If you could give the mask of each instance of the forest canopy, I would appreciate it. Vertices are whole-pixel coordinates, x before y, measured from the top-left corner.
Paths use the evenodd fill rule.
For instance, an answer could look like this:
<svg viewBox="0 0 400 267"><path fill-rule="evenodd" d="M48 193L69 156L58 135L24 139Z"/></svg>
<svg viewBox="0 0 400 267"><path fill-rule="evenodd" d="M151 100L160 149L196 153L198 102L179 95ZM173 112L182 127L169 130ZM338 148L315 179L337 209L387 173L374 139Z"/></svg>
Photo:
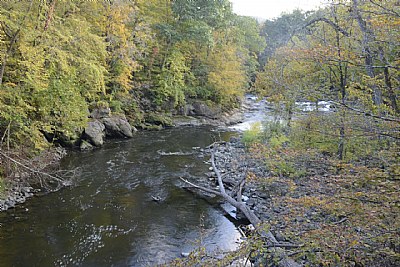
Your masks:
<svg viewBox="0 0 400 267"><path fill-rule="evenodd" d="M244 94L251 91L268 102L273 118L243 134L242 140L248 152L268 170L269 177L248 177L249 182L254 182L269 195L272 205L287 207L288 213L277 212L276 218L268 221L267 229L281 225L285 235L301 244L292 256L315 266L379 266L398 266L400 259L399 217L400 135L400 6L398 0L332 0L318 10L306 12L297 10L260 23L255 19L234 14L229 0L120 0L98 1L27 0L23 1L0 1L0 151L16 151L25 158L32 157L60 140L79 140L93 110L104 108L127 119L133 127L157 120L165 114L179 114L190 105L196 103L223 111L231 110L240 105ZM248 254L269 250L259 239L250 244ZM4 189L5 159L0 156L0 193ZM313 104L312 110L305 112L298 106L302 101ZM282 190L268 192L270 187L278 183ZM321 102L329 106L328 111L321 112ZM307 195L302 191L297 188L308 188Z"/></svg>
<svg viewBox="0 0 400 267"><path fill-rule="evenodd" d="M258 67L257 56L265 46L265 40L259 36L259 26L255 19L235 15L232 11L231 4L228 0L212 1L159 0L137 1L63 1L52 0L48 1L0 1L0 27L0 103L0 133L9 132L13 145L18 146L23 139L24 145L39 150L44 147L42 133L61 134L69 138L80 132L87 122L88 112L95 106L110 106L114 112L125 113L135 125L143 119L141 114L150 110L159 110L167 112L184 107L186 103L196 99L219 105L226 109L233 108L253 81Z"/></svg>

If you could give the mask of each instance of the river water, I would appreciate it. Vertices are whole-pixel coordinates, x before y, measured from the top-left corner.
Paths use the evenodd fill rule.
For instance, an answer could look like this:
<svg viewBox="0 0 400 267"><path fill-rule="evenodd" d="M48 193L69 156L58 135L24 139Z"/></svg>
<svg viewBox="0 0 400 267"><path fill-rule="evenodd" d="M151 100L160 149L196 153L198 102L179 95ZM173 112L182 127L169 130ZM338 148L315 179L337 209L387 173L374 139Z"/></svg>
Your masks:
<svg viewBox="0 0 400 267"><path fill-rule="evenodd" d="M234 249L240 236L234 224L226 217L218 199L205 200L182 188L180 177L192 179L203 177L210 166L204 163L208 158L207 154L203 159L197 147L204 147L217 140L226 140L235 133L218 131L208 127L165 129L158 132L137 132L133 139L108 142L104 147L88 152L71 153L62 161L62 168L69 169L79 167L81 172L76 186L40 197L35 197L17 208L0 214L0 266L151 266L167 262L180 256L182 252L190 252L201 243L209 250L230 250ZM159 202L154 201L152 197L159 198Z"/></svg>
<svg viewBox="0 0 400 267"><path fill-rule="evenodd" d="M200 245L204 246L210 251L221 250L226 251L236 249L240 235L220 205L220 199L203 199L184 189L179 177L183 177L193 181L204 176L210 166L205 163L208 159L208 155L201 156L199 149L219 140L227 140L239 131L249 129L252 123L271 119L271 112L266 101L259 101L248 95L246 103L249 108L242 123L230 127L228 131L209 127L182 127L153 132L138 132L132 139L107 142L104 147L88 152L73 152L63 159L61 168L68 169L81 168L76 186L39 197L35 197L19 207L0 214L0 267L20 266L152 266L168 262L184 253L189 252ZM156 202L153 198L161 200Z"/></svg>

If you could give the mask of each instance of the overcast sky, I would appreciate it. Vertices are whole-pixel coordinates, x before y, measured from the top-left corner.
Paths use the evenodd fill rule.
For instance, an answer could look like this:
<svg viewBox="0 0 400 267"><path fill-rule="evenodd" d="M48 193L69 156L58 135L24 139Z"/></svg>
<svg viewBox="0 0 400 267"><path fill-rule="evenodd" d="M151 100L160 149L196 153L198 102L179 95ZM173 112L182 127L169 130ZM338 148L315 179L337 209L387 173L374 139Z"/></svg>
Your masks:
<svg viewBox="0 0 400 267"><path fill-rule="evenodd" d="M260 18L271 19L279 16L283 12L289 12L297 8L299 8L305 11L313 9L321 3L321 0L230 0L233 4L233 8L234 12L240 15L251 16Z"/></svg>

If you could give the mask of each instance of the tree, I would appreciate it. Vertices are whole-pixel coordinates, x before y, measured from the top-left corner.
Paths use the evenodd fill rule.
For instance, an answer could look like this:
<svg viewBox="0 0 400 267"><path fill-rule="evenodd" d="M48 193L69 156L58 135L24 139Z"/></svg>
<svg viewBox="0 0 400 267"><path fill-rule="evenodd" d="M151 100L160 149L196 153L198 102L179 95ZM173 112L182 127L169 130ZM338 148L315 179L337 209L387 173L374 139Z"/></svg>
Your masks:
<svg viewBox="0 0 400 267"><path fill-rule="evenodd" d="M92 101L98 99L100 95L105 93L105 45L102 38L92 31L91 26L84 18L84 11L76 12L77 6L73 3L63 6L59 6L54 2L45 3L41 2L31 2L27 13L25 9L26 2L20 2L16 4L2 3L2 19L3 31L9 31L15 25L15 18L23 17L24 27L20 28L17 40L13 45L13 53L8 55L9 68L4 68L6 79L2 86L3 93L0 98L2 103L1 117L6 124L10 123L13 127L13 131L16 142L24 137L31 142L33 147L39 148L43 146L43 138L40 138L41 132L60 133L70 136L82 127L87 119L87 101ZM15 105L15 110L9 109L10 105ZM17 97L18 101L12 100Z"/></svg>
<svg viewBox="0 0 400 267"><path fill-rule="evenodd" d="M360 19L353 15L354 1L350 7L345 3L337 2L309 17L307 22L300 26L285 48L276 50L265 66L265 71L259 74L259 81L255 84L269 96L275 89L285 93L275 94L275 98L280 95L283 100L287 103L302 99L308 99L313 101L324 100L330 100L336 102L336 126L331 132L326 134L338 137L337 154L340 159L345 159L345 141L355 140L359 130L363 131L386 134L385 130L380 123L375 124L374 130L365 129L362 125L365 121L360 117L355 117L349 114L349 105L365 111L361 114L373 113L378 110L392 114L396 113L397 99L393 90L394 77L390 75L389 67L377 64L380 59L393 56L384 55L370 38L366 41L366 31L360 28ZM375 6L375 10L370 15L370 22L365 25L372 25L375 20L371 17L379 17L384 8ZM371 53L374 57L365 62L365 51L373 49L377 52ZM382 96L382 101L390 105L376 104L377 90L383 92L377 94ZM386 42L387 46L385 51L393 51L392 43ZM299 74L285 75L288 71L296 69ZM371 69L375 73L371 77ZM369 44L366 50L365 43ZM388 2L386 6L392 6ZM286 95L290 98L282 97ZM378 112L376 117L380 117Z"/></svg>
<svg viewBox="0 0 400 267"><path fill-rule="evenodd" d="M266 47L266 43L264 38L260 34L260 26L254 18L242 16L236 16L234 20L234 25L231 35L233 39L232 42L238 45L240 56L244 62L244 64L248 81L249 87L251 87L255 81L256 72L260 69L260 65L258 61L259 56Z"/></svg>
<svg viewBox="0 0 400 267"><path fill-rule="evenodd" d="M284 46L289 42L293 34L299 29L299 25L304 25L309 14L305 13L300 10L296 10L291 13L284 13L279 17L273 20L266 20L262 26L261 31L261 35L266 40L267 45L260 58L260 63L263 67L271 56L272 56L277 48Z"/></svg>
<svg viewBox="0 0 400 267"><path fill-rule="evenodd" d="M239 59L236 54L236 50L234 46L227 46L222 48L216 49L211 53L208 63L210 67L210 71L208 75L208 81L214 92L215 102L216 102L228 107L233 104L237 103L237 99L241 97L245 88L246 76Z"/></svg>

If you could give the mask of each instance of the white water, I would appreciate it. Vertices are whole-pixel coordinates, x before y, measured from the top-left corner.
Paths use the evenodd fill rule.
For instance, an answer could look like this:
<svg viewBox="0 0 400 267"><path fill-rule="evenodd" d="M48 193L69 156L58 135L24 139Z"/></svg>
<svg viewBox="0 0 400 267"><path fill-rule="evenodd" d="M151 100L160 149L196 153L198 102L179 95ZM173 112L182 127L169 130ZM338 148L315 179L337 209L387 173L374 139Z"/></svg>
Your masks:
<svg viewBox="0 0 400 267"><path fill-rule="evenodd" d="M265 99L259 100L256 96L252 95L246 95L244 106L248 109L245 114L244 118L242 122L228 127L229 129L242 132L245 131L250 130L253 125L257 123L261 123L268 121L273 121L274 117L272 109L272 105ZM317 110L317 106L315 102L300 101L295 103L296 107L296 111L303 112L309 112ZM319 101L318 104L318 111L323 112L329 112L333 111L335 107L333 103L329 101Z"/></svg>

